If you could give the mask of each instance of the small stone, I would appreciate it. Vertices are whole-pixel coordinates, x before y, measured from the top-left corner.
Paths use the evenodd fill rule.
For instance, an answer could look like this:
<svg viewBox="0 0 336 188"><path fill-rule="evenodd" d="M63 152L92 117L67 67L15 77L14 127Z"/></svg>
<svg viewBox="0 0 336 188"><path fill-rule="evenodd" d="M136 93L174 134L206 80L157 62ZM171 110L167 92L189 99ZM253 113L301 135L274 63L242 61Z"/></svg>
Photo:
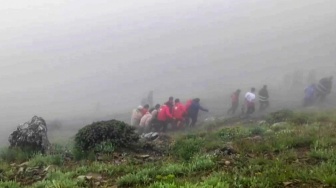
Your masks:
<svg viewBox="0 0 336 188"><path fill-rule="evenodd" d="M25 162L23 163L22 163L18 166L20 167L24 167L28 166L29 162Z"/></svg>
<svg viewBox="0 0 336 188"><path fill-rule="evenodd" d="M232 163L229 161L225 161L225 165L228 166Z"/></svg>
<svg viewBox="0 0 336 188"><path fill-rule="evenodd" d="M138 158L145 159L150 157L150 155L137 155L136 157Z"/></svg>

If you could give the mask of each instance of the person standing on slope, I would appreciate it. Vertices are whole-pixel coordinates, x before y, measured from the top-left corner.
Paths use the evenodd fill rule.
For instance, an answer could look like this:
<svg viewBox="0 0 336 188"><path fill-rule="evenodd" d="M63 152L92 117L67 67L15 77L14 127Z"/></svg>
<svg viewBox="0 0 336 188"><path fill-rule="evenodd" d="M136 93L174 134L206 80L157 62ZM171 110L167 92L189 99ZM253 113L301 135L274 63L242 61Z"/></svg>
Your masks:
<svg viewBox="0 0 336 188"><path fill-rule="evenodd" d="M311 85L306 88L305 87L304 93L305 93L304 97L304 101L303 106L306 107L313 105L315 101L316 97L316 86L315 84L311 84Z"/></svg>
<svg viewBox="0 0 336 188"><path fill-rule="evenodd" d="M139 126L139 133L142 134L140 133L145 133L149 132L150 128L151 128L151 124L153 117L151 113L150 112L146 112L146 114L141 118Z"/></svg>
<svg viewBox="0 0 336 188"><path fill-rule="evenodd" d="M137 108L133 110L131 120L131 126L135 126L135 127L139 125L140 123L140 121L143 115L143 108L142 106L138 106Z"/></svg>
<svg viewBox="0 0 336 188"><path fill-rule="evenodd" d="M152 118L149 130L150 132L153 128L157 128L159 126L158 123L158 113L161 106L159 105L161 104L156 104L154 108L150 109L149 113L150 112L152 116Z"/></svg>
<svg viewBox="0 0 336 188"><path fill-rule="evenodd" d="M331 76L329 77L323 78L320 80L318 85L317 86L318 96L317 96L320 100L322 102L325 100L326 96L330 94L331 92L332 86L333 76Z"/></svg>
<svg viewBox="0 0 336 188"><path fill-rule="evenodd" d="M239 96L241 91L242 90L238 89L231 95L231 102L232 106L231 107L227 112L227 114L232 115L234 115L239 105Z"/></svg>
<svg viewBox="0 0 336 188"><path fill-rule="evenodd" d="M174 125L176 125L176 128L179 129L181 128L184 121L184 117L186 112L185 106L181 103L179 99L175 99L175 104L173 112L173 117L175 118L175 122Z"/></svg>
<svg viewBox="0 0 336 188"><path fill-rule="evenodd" d="M250 115L250 114L254 113L255 109L255 99L256 97L255 92L255 88L251 88L251 91L246 93L245 96L245 102L247 109L246 115Z"/></svg>
<svg viewBox="0 0 336 188"><path fill-rule="evenodd" d="M259 111L264 111L268 106L269 108L269 94L267 89L267 85L264 85L262 89L260 90L258 94L259 94Z"/></svg>
<svg viewBox="0 0 336 188"><path fill-rule="evenodd" d="M170 112L169 105L167 101L165 104L160 107L158 114L158 125L160 126L158 126L156 131L160 131L165 132L167 128L169 121L174 119L171 113Z"/></svg>
<svg viewBox="0 0 336 188"><path fill-rule="evenodd" d="M197 122L198 115L199 111L200 110L204 111L209 112L209 110L205 108L203 108L200 104L200 99L198 98L195 99L194 98L189 108L188 109L188 115L191 119L192 121L190 125L192 127L194 127Z"/></svg>

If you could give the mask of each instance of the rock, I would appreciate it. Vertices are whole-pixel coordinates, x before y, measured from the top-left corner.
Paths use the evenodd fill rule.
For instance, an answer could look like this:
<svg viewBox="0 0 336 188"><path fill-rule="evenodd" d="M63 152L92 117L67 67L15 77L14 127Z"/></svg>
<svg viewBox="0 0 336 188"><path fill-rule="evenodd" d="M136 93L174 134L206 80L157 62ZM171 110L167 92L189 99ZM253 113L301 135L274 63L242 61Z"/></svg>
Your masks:
<svg viewBox="0 0 336 188"><path fill-rule="evenodd" d="M262 137L258 135L257 136L251 137L247 137L246 139L253 141L261 141L262 139Z"/></svg>
<svg viewBox="0 0 336 188"><path fill-rule="evenodd" d="M102 176L100 174L94 173L90 173L86 175L86 179L91 180L92 179L97 181L101 181L102 180Z"/></svg>
<svg viewBox="0 0 336 188"><path fill-rule="evenodd" d="M266 125L268 123L264 120L260 121L258 123L259 126L264 125Z"/></svg>
<svg viewBox="0 0 336 188"><path fill-rule="evenodd" d="M17 173L19 174L24 172L25 168L24 167L20 167Z"/></svg>
<svg viewBox="0 0 336 188"><path fill-rule="evenodd" d="M142 159L146 159L150 157L150 155L136 155L136 157Z"/></svg>
<svg viewBox="0 0 336 188"><path fill-rule="evenodd" d="M25 162L23 163L22 163L18 166L21 167L27 167L29 163L30 162Z"/></svg>
<svg viewBox="0 0 336 188"><path fill-rule="evenodd" d="M24 149L29 148L44 153L48 151L50 147L50 143L47 136L47 127L46 123L44 119L40 117L34 116L30 122L27 122L18 126L16 131L15 131L10 135L8 140L10 143L10 147L18 147Z"/></svg>
<svg viewBox="0 0 336 188"><path fill-rule="evenodd" d="M288 124L285 122L277 122L279 123L275 123L270 127L284 127Z"/></svg>
<svg viewBox="0 0 336 188"><path fill-rule="evenodd" d="M215 150L214 155L218 156L221 155L232 155L237 153L233 148L229 147L225 147Z"/></svg>
<svg viewBox="0 0 336 188"><path fill-rule="evenodd" d="M80 180L85 180L86 176L84 175L80 175L82 176L78 176L77 179Z"/></svg>
<svg viewBox="0 0 336 188"><path fill-rule="evenodd" d="M52 165L50 165L43 170L45 172L57 171L55 170L57 169L56 166Z"/></svg>
<svg viewBox="0 0 336 188"><path fill-rule="evenodd" d="M152 141L159 137L159 133L155 132L151 132L149 133L145 133L141 135L141 138L146 139L144 140Z"/></svg>
<svg viewBox="0 0 336 188"><path fill-rule="evenodd" d="M225 165L228 166L232 163L229 161L225 161Z"/></svg>

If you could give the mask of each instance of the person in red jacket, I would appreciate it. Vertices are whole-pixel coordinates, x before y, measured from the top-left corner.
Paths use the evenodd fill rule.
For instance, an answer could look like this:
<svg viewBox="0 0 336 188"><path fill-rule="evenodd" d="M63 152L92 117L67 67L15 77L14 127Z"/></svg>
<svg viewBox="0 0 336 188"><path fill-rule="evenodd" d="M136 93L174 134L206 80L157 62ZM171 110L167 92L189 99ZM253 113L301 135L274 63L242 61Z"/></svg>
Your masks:
<svg viewBox="0 0 336 188"><path fill-rule="evenodd" d="M176 128L181 128L182 126L183 121L184 123L184 119L186 111L186 110L184 106L180 101L179 99L175 99L175 104L173 112L173 117L175 118L175 122Z"/></svg>
<svg viewBox="0 0 336 188"><path fill-rule="evenodd" d="M161 106L158 113L158 117L157 118L159 127L157 127L157 131L160 131L161 128L162 132L165 132L167 128L167 126L169 122L169 120L174 119L171 113L170 114L169 104L165 103L165 104Z"/></svg>

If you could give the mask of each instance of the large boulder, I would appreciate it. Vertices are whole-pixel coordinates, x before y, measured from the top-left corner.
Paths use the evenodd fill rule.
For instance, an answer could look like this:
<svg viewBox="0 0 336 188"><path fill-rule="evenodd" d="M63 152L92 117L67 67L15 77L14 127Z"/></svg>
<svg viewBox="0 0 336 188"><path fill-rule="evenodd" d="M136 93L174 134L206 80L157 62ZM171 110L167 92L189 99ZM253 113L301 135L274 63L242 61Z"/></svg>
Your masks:
<svg viewBox="0 0 336 188"><path fill-rule="evenodd" d="M46 123L44 119L40 117L34 116L30 121L23 124L20 124L14 132L9 136L10 147L17 147L23 149L28 149L37 151L41 151L43 153L47 152L49 150L50 144L47 134L47 127Z"/></svg>

